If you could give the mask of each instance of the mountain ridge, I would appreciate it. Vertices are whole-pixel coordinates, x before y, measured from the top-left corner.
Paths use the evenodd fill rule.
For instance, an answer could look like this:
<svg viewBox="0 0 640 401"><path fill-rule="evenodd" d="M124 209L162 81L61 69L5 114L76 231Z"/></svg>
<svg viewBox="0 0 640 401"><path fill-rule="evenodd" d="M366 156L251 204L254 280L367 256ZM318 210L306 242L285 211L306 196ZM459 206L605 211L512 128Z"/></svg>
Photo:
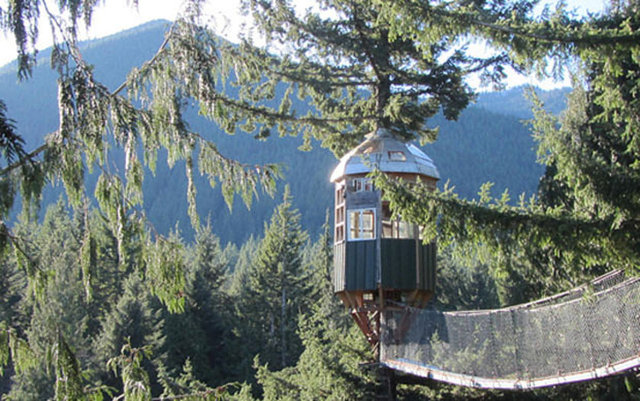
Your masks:
<svg viewBox="0 0 640 401"><path fill-rule="evenodd" d="M438 115L428 123L441 128L437 142L421 147L435 162L443 178L441 185L449 181L463 198L474 198L482 182L491 181L495 183L493 192L496 196L508 187L513 199L523 192L529 195L534 194L544 167L536 164L535 144L522 120L527 117L522 108L522 88L515 88L499 94L480 93L477 103L466 109L454 123ZM324 221L326 210L332 209L333 189L327 178L338 161L329 151L316 144L311 152L298 151L302 138L270 137L265 141L258 141L250 135L226 135L211 122L198 117L194 111L187 116L194 131L205 132L225 155L249 163L285 163L285 179L279 183L279 189L289 182L296 207L302 212L302 225L312 233L317 232ZM0 96L7 104L9 116L15 120L19 133L25 137L28 149L38 146L45 134L57 128L55 73L39 62L30 80L16 83L16 75L0 68ZM110 88L120 86L131 68L140 65L153 56L164 39L164 34L170 23L163 20L156 20L109 36L82 44L84 58L94 65L97 78ZM231 213L227 210L218 188L210 189L207 178L196 176L198 211L202 219L211 218L214 232L224 241L241 243L251 235L261 235L264 223L280 200L280 194L273 199L262 195L249 211L237 199ZM189 239L193 234L186 211L186 182L183 164L179 164L170 170L160 159L155 177L150 176L144 181L145 203L144 208L149 218L159 231L165 233L177 227ZM542 92L553 102L552 112L557 113L563 107L564 91ZM44 205L56 199L60 192L59 188L46 193ZM48 51L42 51L39 57L44 57ZM39 118L32 118L35 109Z"/></svg>

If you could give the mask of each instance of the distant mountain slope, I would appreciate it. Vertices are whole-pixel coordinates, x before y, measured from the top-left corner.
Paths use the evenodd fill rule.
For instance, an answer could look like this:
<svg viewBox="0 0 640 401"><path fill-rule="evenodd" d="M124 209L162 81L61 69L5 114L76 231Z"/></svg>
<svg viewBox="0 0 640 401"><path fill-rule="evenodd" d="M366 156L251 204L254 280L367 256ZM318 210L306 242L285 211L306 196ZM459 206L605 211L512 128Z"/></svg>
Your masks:
<svg viewBox="0 0 640 401"><path fill-rule="evenodd" d="M471 198L475 196L481 184L487 181L495 182L495 195L508 187L514 199L522 192L534 193L543 168L535 163L534 143L521 120L525 114L521 91L512 90L499 94L481 94L477 104L464 111L457 122L451 122L439 117L432 119L431 125L440 127L439 140L423 148L438 165L444 183L448 179L462 197ZM325 210L332 208L332 189L327 177L338 162L330 152L317 146L310 152L299 152L300 139L271 137L262 143L251 136L239 134L231 136L223 133L209 122L192 114L189 123L193 129L211 137L224 154L248 163L278 162L284 164L285 181L290 184L296 207L302 212L303 226L315 234L324 220ZM0 97L7 103L9 114L17 123L19 131L26 139L28 148L37 147L44 135L57 127L55 74L48 69L48 60L42 60L28 82L17 83L15 65L0 68ZM97 77L113 89L123 82L131 67L140 65L153 56L163 39L168 25L167 21L155 21L115 35L83 44L85 59L94 64ZM218 188L211 189L203 177L197 178L199 212L203 220L210 216L215 233L225 241L242 242L252 234L261 235L264 222L271 214L274 206L280 202L280 194L274 199L264 196L249 210L237 200L231 214L225 206ZM163 233L177 226L187 238L191 236L186 210L186 185L184 166L179 165L172 169L160 162L155 177L148 177L144 184L146 213L157 229ZM542 92L555 104L563 104L564 91ZM48 192L45 201L55 200L60 192L59 188ZM46 59L48 52L42 51L41 56Z"/></svg>
<svg viewBox="0 0 640 401"><path fill-rule="evenodd" d="M19 124L20 131L27 142L27 147L34 147L38 146L44 133L54 131L58 125L56 73L51 70L49 58L52 49L47 49L39 52L37 65L31 78L23 82L18 82L15 62L10 63L0 69L0 96L6 103L10 114ZM138 66L153 56L164 39L164 33L169 26L169 21L158 20L150 22L135 28L118 33L111 36L82 43L81 48L85 59L95 66L95 75L111 89L116 89L125 79L132 66ZM34 118L34 110L37 110L37 118Z"/></svg>
<svg viewBox="0 0 640 401"><path fill-rule="evenodd" d="M448 121L441 117L434 119L433 123L441 128L438 140L425 148L438 167L443 181L449 180L456 188L456 192L466 198L474 198L482 183L489 181L495 183L492 193L498 195L508 188L513 200L523 193L532 194L536 191L539 179L544 171L544 167L536 163L535 144L527 127L517 118L507 115L494 113L472 106L464 111L456 122Z"/></svg>
<svg viewBox="0 0 640 401"><path fill-rule="evenodd" d="M494 113L509 115L522 119L532 119L531 103L525 98L524 93L527 87L521 86L498 92L486 92L481 94L476 102L476 106ZM545 109L555 114L557 114L564 110L566 105L566 96L570 92L570 88L560 88L547 91L538 89L536 92L545 105Z"/></svg>

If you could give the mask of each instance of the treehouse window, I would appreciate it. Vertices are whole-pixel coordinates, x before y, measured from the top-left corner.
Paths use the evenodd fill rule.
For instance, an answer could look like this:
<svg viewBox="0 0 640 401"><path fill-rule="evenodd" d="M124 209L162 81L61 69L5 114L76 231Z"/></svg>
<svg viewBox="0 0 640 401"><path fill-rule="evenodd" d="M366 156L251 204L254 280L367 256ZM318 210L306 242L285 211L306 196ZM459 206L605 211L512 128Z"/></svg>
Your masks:
<svg viewBox="0 0 640 401"><path fill-rule="evenodd" d="M409 239L415 238L415 234L414 225L401 220L396 217L392 217L388 202L383 202L382 209L382 238Z"/></svg>
<svg viewBox="0 0 640 401"><path fill-rule="evenodd" d="M357 210L348 210L349 217L348 219L349 227L349 240L358 240L375 239L375 209L359 209Z"/></svg>
<svg viewBox="0 0 640 401"><path fill-rule="evenodd" d="M343 182L336 184L335 215L335 225L334 242L337 243L344 241L345 235L345 187Z"/></svg>
<svg viewBox="0 0 640 401"><path fill-rule="evenodd" d="M350 180L349 189L352 193L353 192L373 191L373 185L370 179L365 177L361 177L363 178L353 178Z"/></svg>
<svg viewBox="0 0 640 401"><path fill-rule="evenodd" d="M390 161L406 161L406 157L403 151L389 151L388 153Z"/></svg>

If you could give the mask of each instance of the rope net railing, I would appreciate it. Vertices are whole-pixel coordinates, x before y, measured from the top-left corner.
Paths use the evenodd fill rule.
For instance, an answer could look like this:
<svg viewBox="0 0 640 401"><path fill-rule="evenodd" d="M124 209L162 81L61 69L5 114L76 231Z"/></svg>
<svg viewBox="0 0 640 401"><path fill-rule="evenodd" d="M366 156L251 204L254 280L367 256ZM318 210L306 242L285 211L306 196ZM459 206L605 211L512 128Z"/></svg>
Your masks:
<svg viewBox="0 0 640 401"><path fill-rule="evenodd" d="M613 272L579 288L531 303L493 310L443 312L432 309L419 309L407 308L385 311L382 322L380 362L391 368L415 375L466 386L509 389L542 387L608 376L640 366L640 277L625 280L621 272Z"/></svg>

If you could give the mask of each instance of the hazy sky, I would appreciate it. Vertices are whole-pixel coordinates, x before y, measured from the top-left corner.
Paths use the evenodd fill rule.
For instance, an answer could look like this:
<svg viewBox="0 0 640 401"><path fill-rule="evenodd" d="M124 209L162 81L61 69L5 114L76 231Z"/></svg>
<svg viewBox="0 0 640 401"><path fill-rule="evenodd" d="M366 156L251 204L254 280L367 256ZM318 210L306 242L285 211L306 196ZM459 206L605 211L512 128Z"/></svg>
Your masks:
<svg viewBox="0 0 640 401"><path fill-rule="evenodd" d="M80 39L91 39L106 36L141 24L145 22L157 19L174 20L179 13L183 5L183 1L171 0L139 0L139 6L137 10L130 6L131 0L107 0L96 8L89 32L83 29L80 33ZM239 0L212 0L205 9L205 14L209 16L209 21L218 33L232 40L236 38L241 28L242 18L238 13ZM0 34L0 66L12 61L16 54L13 38ZM602 10L606 0L566 0L571 8L575 8L580 12L592 11L597 12ZM51 45L50 29L48 24L41 23L40 32L39 48L45 48ZM509 82L510 86L528 82L524 77L514 77ZM313 3L313 0L298 0L297 2L303 7ZM0 8L6 9L7 0L0 0ZM543 86L557 86L557 83L547 82ZM42 22L46 20L43 12L41 16ZM555 4L554 0L544 2Z"/></svg>

